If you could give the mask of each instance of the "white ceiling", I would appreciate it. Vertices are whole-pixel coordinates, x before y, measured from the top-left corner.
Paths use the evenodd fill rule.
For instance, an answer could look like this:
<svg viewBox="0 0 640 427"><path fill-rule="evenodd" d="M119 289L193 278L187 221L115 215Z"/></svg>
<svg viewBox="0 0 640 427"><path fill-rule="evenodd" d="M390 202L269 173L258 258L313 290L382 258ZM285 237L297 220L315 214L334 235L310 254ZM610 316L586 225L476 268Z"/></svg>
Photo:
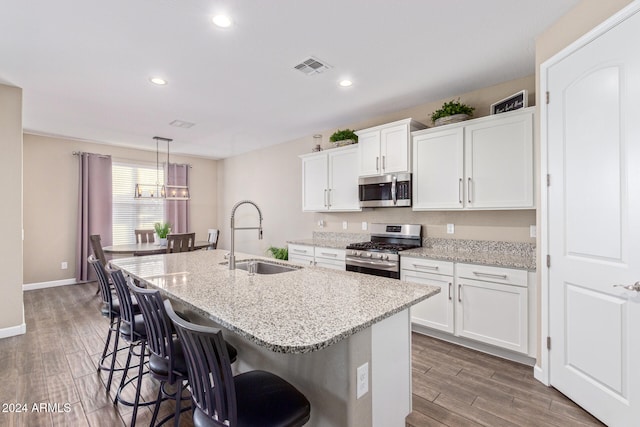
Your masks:
<svg viewBox="0 0 640 427"><path fill-rule="evenodd" d="M172 152L215 158L224 158L362 120L534 73L535 37L579 0L319 0L108 0L15 0L2 3L0 10L0 82L23 88L23 124L26 132L54 135L146 149L155 149L154 135L173 138ZM331 64L332 69L309 77L292 68L311 55ZM210 18L221 10L231 14L236 25L225 30L214 27ZM196 123L190 130L168 126L175 119ZM150 76L163 76L170 84L160 87L149 83ZM345 76L355 81L351 88L341 88L336 83Z"/></svg>

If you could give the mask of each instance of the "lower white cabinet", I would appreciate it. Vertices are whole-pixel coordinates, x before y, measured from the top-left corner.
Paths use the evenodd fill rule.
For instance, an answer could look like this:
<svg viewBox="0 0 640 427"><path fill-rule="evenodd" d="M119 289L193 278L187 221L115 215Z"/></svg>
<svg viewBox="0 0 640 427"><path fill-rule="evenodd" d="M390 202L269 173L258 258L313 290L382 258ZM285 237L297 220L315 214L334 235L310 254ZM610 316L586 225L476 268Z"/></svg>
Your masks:
<svg viewBox="0 0 640 427"><path fill-rule="evenodd" d="M431 260L422 258L401 257L401 279L411 282L441 287L440 293L412 307L411 311L412 323L451 334L528 355L533 354L531 345L533 321L530 311L531 295L534 291L528 271L515 269Z"/></svg>
<svg viewBox="0 0 640 427"><path fill-rule="evenodd" d="M401 280L432 286L441 287L439 293L411 307L411 318L413 323L450 333L454 333L454 287L453 266L452 262L413 258L401 258Z"/></svg>
<svg viewBox="0 0 640 427"><path fill-rule="evenodd" d="M314 247L305 245L289 244L288 247L288 261L303 266L310 266L314 265Z"/></svg>
<svg viewBox="0 0 640 427"><path fill-rule="evenodd" d="M337 270L346 270L346 266L345 262L346 252L344 249L317 247L307 245L289 244L288 247L289 261L296 264L304 266L312 266L316 265L322 267Z"/></svg>

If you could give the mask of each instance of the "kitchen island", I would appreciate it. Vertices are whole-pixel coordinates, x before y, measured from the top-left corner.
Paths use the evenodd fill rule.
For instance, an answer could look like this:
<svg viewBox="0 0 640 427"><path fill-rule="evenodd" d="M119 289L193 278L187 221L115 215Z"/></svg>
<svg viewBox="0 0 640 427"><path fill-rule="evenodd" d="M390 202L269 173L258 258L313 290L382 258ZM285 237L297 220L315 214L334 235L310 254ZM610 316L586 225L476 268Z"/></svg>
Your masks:
<svg viewBox="0 0 640 427"><path fill-rule="evenodd" d="M296 268L292 271L267 275L249 275L244 269L228 270L223 250L215 250L119 259L112 261L112 265L151 287L157 288L190 316L197 316L199 321L221 327L225 330L225 338L238 348L239 356L234 368L238 373L253 369L264 369L276 373L289 381L307 396L313 406L309 426L402 426L411 409L411 344L409 307L438 292L438 288L421 286L386 278L314 267ZM245 254L236 254L238 264L244 259L265 259ZM361 380L358 388L357 373Z"/></svg>

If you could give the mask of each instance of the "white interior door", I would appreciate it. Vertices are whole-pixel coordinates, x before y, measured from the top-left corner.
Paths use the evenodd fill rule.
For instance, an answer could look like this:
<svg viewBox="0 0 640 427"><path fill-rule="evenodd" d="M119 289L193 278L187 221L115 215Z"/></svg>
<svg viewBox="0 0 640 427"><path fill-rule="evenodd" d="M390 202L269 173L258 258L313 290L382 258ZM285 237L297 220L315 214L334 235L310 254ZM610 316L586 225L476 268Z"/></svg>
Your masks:
<svg viewBox="0 0 640 427"><path fill-rule="evenodd" d="M552 62L546 75L550 101L547 107L547 146L550 183L548 190L548 247L551 263L548 270L549 300L549 327L551 342L549 371L551 384L609 426L631 426L640 423L640 372L637 365L640 360L640 292L613 285L630 285L640 280L640 54L630 42L640 40L640 15L637 2L634 10L625 20L611 20L571 48L568 54Z"/></svg>

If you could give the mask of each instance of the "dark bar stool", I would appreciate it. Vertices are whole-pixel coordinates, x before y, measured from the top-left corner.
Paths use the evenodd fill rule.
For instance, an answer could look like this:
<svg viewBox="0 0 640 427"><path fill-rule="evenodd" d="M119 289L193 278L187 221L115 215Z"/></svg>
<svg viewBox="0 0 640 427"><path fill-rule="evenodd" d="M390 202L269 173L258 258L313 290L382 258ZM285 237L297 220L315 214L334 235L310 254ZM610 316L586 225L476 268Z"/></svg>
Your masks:
<svg viewBox="0 0 640 427"><path fill-rule="evenodd" d="M310 418L310 402L297 389L280 377L264 371L252 371L232 376L230 358L220 329L193 324L177 316L169 303L166 308L168 315L175 326L183 347L187 364L194 407L193 422L196 427L222 426L231 427L295 427L304 425Z"/></svg>

